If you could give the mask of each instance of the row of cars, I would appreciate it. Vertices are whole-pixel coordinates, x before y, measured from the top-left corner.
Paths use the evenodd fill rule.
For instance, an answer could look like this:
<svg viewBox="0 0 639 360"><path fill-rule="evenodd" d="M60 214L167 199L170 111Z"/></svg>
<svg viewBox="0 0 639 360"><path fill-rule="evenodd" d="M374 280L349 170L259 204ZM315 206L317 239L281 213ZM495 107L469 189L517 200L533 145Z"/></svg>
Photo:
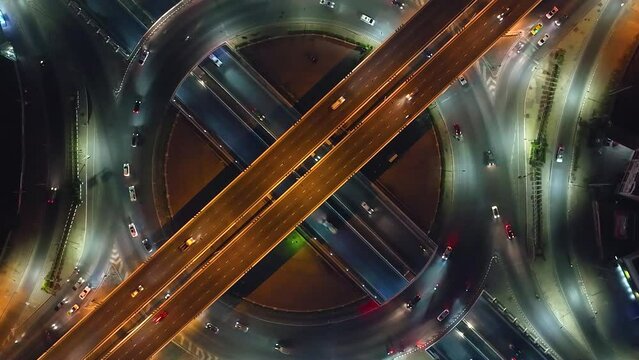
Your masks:
<svg viewBox="0 0 639 360"><path fill-rule="evenodd" d="M80 302L86 298L88 294L92 291L92 288L88 283L84 288L78 295ZM54 307L55 311L60 310L63 306L69 302L69 299L65 297ZM80 307L79 303L76 303L67 311L67 315L71 316L77 311L78 311ZM85 282L84 278L80 277L77 281L72 288L75 291L79 289Z"/></svg>
<svg viewBox="0 0 639 360"><path fill-rule="evenodd" d="M360 20L371 26L375 26L375 19L361 12L360 16ZM331 9L335 8L336 3L334 1L324 0L319 0L319 4L327 7ZM395 6L400 9L404 9L405 5L406 4L402 1L398 0L391 0L391 4Z"/></svg>

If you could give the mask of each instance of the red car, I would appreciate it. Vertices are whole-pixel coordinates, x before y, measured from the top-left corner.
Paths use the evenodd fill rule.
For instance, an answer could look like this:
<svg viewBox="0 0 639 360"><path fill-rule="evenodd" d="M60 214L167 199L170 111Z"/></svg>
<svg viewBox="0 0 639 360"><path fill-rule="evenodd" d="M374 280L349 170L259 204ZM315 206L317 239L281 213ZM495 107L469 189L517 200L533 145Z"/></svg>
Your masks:
<svg viewBox="0 0 639 360"><path fill-rule="evenodd" d="M168 316L168 312L164 310L160 312L153 318L153 321L156 323L158 323Z"/></svg>
<svg viewBox="0 0 639 360"><path fill-rule="evenodd" d="M505 231L508 238L509 239L511 240L515 238L515 235L513 229L512 231L512 227L510 224L506 224L505 227Z"/></svg>

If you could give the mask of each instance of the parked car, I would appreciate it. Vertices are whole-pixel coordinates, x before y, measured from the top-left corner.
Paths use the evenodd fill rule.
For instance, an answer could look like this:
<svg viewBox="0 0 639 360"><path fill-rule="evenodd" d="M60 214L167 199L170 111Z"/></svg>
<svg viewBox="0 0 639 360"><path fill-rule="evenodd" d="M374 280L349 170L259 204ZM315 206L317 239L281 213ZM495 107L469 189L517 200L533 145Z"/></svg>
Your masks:
<svg viewBox="0 0 639 360"><path fill-rule="evenodd" d="M537 43L538 46L543 46L548 39L549 39L550 35L548 34L544 34L544 35Z"/></svg>
<svg viewBox="0 0 639 360"><path fill-rule="evenodd" d="M84 300L88 294L89 294L92 289L90 286L86 286L83 290L79 295L79 298L82 300Z"/></svg>
<svg viewBox="0 0 639 360"><path fill-rule="evenodd" d="M551 10L546 14L546 18L551 19L559 10L557 6L553 6Z"/></svg>
<svg viewBox="0 0 639 360"><path fill-rule="evenodd" d="M531 35L534 36L540 31L543 26L543 24L541 23L539 23L534 26L533 27L530 32Z"/></svg>

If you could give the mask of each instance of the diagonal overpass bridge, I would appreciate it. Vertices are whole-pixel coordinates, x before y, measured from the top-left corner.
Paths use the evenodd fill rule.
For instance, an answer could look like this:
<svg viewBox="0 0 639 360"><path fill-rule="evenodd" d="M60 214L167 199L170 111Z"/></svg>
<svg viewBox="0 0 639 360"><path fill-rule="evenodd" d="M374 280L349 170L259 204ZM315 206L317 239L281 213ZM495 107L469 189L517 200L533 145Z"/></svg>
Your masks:
<svg viewBox="0 0 639 360"><path fill-rule="evenodd" d="M411 61L440 33L475 2L433 0L426 5L400 30L341 82L245 171L180 230L142 266L108 296L100 307L85 318L59 340L42 358L99 358L111 349L113 358L147 358L167 342L194 317L216 299L256 263L314 209L338 188L444 90L452 80L480 56L519 18L540 1L490 1L461 34L407 80L406 70ZM120 341L117 331L178 277L185 268L215 254L175 295L162 305L162 309L172 309L172 320L155 327L147 320ZM343 124L364 115L364 120L308 173L272 204L264 200L270 192ZM495 14L505 5L513 7L513 14L502 23L494 21ZM177 248L191 236L198 240L183 254ZM130 298L130 291L142 282L147 289L134 299ZM347 99L336 111L330 105L342 95ZM392 93L375 108L370 108L392 89ZM146 336L153 336L154 341L144 341L145 347L138 346ZM405 95L415 93L414 99L407 103ZM208 279L217 280L213 286Z"/></svg>

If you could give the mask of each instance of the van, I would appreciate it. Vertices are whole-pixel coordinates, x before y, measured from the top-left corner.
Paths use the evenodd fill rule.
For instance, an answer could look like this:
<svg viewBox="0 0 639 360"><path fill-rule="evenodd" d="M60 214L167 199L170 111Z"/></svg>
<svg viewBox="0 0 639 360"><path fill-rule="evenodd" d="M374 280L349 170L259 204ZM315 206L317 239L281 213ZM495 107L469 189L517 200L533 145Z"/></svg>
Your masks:
<svg viewBox="0 0 639 360"><path fill-rule="evenodd" d="M341 104L345 102L345 98L342 96L336 100L331 106L332 111L333 110L337 110L336 109L341 106Z"/></svg>

